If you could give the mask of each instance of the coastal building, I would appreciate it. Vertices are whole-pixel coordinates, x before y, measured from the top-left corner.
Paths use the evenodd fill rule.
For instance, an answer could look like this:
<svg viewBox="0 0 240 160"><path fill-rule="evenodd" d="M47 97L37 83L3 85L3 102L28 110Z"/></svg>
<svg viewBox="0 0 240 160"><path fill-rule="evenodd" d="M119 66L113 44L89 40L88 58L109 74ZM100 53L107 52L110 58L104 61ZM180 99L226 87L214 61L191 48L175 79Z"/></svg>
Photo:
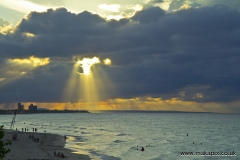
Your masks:
<svg viewBox="0 0 240 160"><path fill-rule="evenodd" d="M20 103L18 103L18 109L19 111L24 110L24 105L23 105Z"/></svg>
<svg viewBox="0 0 240 160"><path fill-rule="evenodd" d="M38 107L32 104L30 104L29 108L28 106L29 111L37 111L38 109L36 108Z"/></svg>

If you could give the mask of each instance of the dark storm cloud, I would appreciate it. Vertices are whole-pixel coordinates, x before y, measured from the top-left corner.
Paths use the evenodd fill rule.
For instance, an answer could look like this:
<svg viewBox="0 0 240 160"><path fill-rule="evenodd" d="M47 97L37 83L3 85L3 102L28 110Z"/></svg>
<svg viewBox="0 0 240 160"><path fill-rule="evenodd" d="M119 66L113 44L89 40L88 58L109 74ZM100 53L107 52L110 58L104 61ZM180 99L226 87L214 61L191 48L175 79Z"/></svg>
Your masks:
<svg viewBox="0 0 240 160"><path fill-rule="evenodd" d="M113 50L114 47L119 45L112 41L108 41L116 35L116 29L120 27L125 24L127 20L122 20L118 22L114 21L107 23L106 20L95 14L85 11L79 14L73 14L69 12L64 8L60 8L56 10L49 9L47 12L40 13L34 12L28 15L27 19L23 19L17 28L16 32L12 35L9 35L9 39L14 39L14 41L18 41L14 44L17 48L19 45L23 45L23 47L18 49L18 54L20 55L24 54L25 56L33 54L37 56L68 56L72 57L72 55L93 52L101 52L109 50ZM22 36L23 33L31 33L36 36L32 38L27 38ZM27 43L31 40L31 44ZM11 46L7 49L11 50Z"/></svg>
<svg viewBox="0 0 240 160"><path fill-rule="evenodd" d="M159 20L165 16L165 12L162 10L158 8L160 7L151 7L153 8L143 10L136 13L134 17L132 19L141 23L149 23L154 22L154 23L159 21Z"/></svg>
<svg viewBox="0 0 240 160"><path fill-rule="evenodd" d="M69 13L65 8L61 8L40 13L34 12L30 13L27 18L22 20L14 33L6 35L0 35L0 56L3 60L9 57L28 57L32 55L39 57L51 57L52 62L47 66L44 66L39 69L33 70L29 76L19 80L10 86L6 86L3 93L1 90L0 102L9 101L14 97L20 97L25 101L52 101L60 101L58 94L62 92L62 86L66 83L67 79L65 75L70 72L69 67L73 64L63 65L56 65L58 59L66 59L71 60L73 56L99 56L103 58L110 58L115 66L111 67L104 66L103 69L108 76L110 81L114 84L116 92L111 91L111 98L145 96L160 97L167 99L174 97L201 102L207 102L214 101L218 102L233 101L237 100L240 95L240 67L239 63L240 59L240 14L237 10L231 9L224 5L216 5L212 7L206 7L192 8L166 13L161 9L157 7L150 7L138 12L131 18L118 21L107 21L98 15L86 11L78 14ZM26 95L20 95L20 86L24 86ZM34 37L27 37L24 33L31 33L35 35ZM31 89L36 92L29 97ZM180 6L185 1L179 1L179 4L173 4ZM8 97L14 92L16 96ZM49 92L45 94L47 88Z"/></svg>
<svg viewBox="0 0 240 160"><path fill-rule="evenodd" d="M4 81L0 83L1 96L0 100L5 103L8 102L34 102L58 102L61 100L62 96L62 92L69 75L71 71L71 65L70 67L68 63L50 63L49 66L45 67L40 67L28 72L28 73L24 75L20 75L15 81L14 78L12 83L7 83L3 86L1 86L1 83L4 83ZM11 78L8 79L11 80Z"/></svg>

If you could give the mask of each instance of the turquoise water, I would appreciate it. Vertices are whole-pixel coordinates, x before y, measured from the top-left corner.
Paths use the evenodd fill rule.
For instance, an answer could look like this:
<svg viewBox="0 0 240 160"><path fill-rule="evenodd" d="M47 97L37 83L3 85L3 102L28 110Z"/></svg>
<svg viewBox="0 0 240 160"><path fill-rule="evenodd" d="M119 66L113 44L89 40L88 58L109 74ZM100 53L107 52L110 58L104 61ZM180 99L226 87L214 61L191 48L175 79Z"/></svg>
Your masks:
<svg viewBox="0 0 240 160"><path fill-rule="evenodd" d="M101 113L72 113L68 114L63 113L59 114L27 114L17 115L15 126L19 130L26 127L31 131L33 127L38 129L38 132L43 132L54 133L62 135L67 135L68 139L65 147L72 149L77 153L86 154L90 155L93 159L101 159L108 160L112 159L133 160L174 160L207 159L240 159L239 155L240 147L240 127L238 124L240 120L240 114L223 114L201 113L153 113L143 112L139 113L125 112L105 112ZM230 152L235 151L237 156L228 157L212 156L181 156L180 152L204 152ZM14 115L0 115L0 124L6 125L4 128L10 128L10 123ZM145 148L144 152L140 151L141 147Z"/></svg>

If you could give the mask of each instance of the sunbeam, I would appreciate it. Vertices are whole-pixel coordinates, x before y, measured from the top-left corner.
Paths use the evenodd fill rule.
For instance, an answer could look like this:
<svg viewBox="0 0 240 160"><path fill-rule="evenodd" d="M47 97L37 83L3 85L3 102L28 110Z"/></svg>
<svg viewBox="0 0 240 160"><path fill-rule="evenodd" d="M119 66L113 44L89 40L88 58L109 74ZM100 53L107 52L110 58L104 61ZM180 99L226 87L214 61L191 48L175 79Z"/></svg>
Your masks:
<svg viewBox="0 0 240 160"><path fill-rule="evenodd" d="M64 102L73 102L79 99L80 94L78 89L76 89L80 84L79 85L79 80L80 78L78 73L79 65L76 63L75 62L72 66L71 73L69 75L68 81L66 85L63 93L63 97L62 98Z"/></svg>
<svg viewBox="0 0 240 160"><path fill-rule="evenodd" d="M96 110L101 109L99 101L103 98L105 98L108 93L108 89L106 88L111 88L112 84L108 79L108 77L104 72L101 66L104 65L111 65L111 61L110 59L106 59L101 62L99 58L95 57L91 58L84 58L76 61L73 66L67 83L65 88L63 100L66 102L71 102L80 104L79 105L79 109L83 109Z"/></svg>

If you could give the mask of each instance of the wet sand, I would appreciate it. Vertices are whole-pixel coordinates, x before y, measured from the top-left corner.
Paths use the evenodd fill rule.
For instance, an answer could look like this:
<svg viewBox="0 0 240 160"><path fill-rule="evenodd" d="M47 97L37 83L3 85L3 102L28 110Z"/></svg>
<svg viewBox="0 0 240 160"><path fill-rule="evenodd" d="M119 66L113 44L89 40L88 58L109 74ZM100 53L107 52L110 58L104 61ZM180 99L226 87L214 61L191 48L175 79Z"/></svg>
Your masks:
<svg viewBox="0 0 240 160"><path fill-rule="evenodd" d="M7 130L4 130L5 134L4 138L4 142L9 140L13 143L5 148L11 148L11 152L7 154L4 160L28 160L32 159L36 160L39 159L43 160L58 159L81 160L90 160L90 157L86 155L78 154L74 154L70 149L64 148L65 142L62 135L58 135L46 133L41 133L23 132ZM54 156L54 151L62 153L65 155L65 158ZM29 138L29 134L34 136L35 138L39 138L39 142L36 142ZM17 134L17 140L12 140L12 136L13 134Z"/></svg>

